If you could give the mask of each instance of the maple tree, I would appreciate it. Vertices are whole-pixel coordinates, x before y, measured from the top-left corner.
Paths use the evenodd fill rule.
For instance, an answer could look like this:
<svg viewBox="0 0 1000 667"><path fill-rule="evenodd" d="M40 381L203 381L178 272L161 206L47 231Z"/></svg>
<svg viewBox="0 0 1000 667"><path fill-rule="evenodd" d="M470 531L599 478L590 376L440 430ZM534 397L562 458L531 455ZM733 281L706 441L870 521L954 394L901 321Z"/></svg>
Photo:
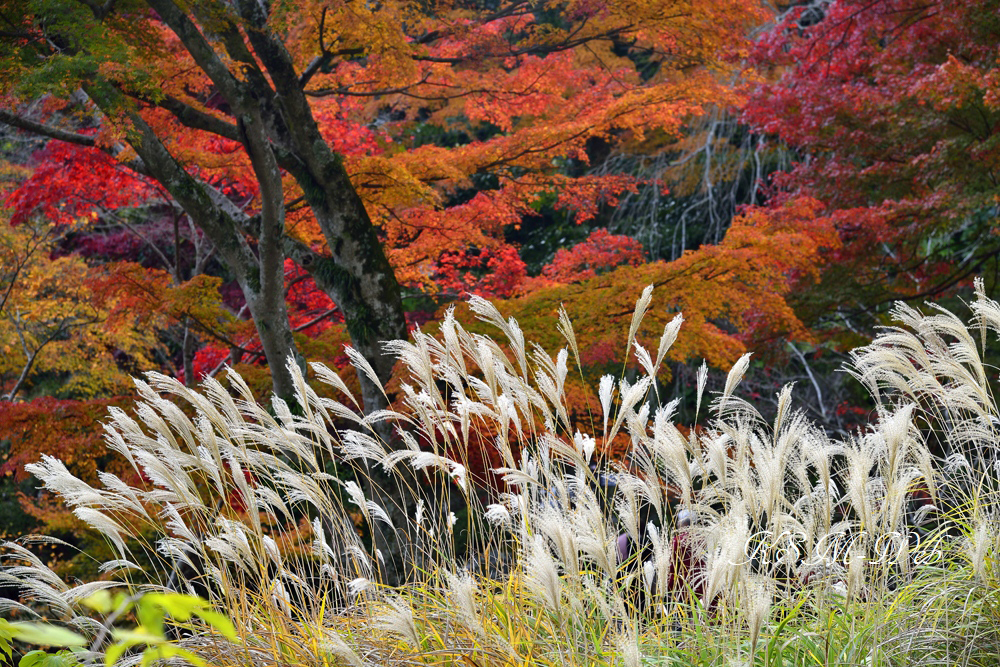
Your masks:
<svg viewBox="0 0 1000 667"><path fill-rule="evenodd" d="M352 341L384 379L392 366L377 341L406 336L398 284L433 291L449 259L472 245L487 256L504 256L503 229L518 223L541 194L553 193L559 206L590 216L600 201L612 201L634 181L626 175L572 176L560 166L568 159L586 162L588 140L640 139L650 133L677 134L686 119L713 103L727 104L737 99L722 82L722 73L738 66L750 27L766 17L758 4L732 0L698 3L645 1L530 3L517 0L486 7L463 3L366 2L307 3L205 2L184 6L168 1L52 4L25 0L6 4L2 62L5 99L0 122L106 152L150 179L182 207L209 240L242 291L280 396L290 394L284 359L297 350L284 299L286 257L307 271L342 313ZM18 103L51 95L47 116L25 117ZM365 405L377 408L385 399L362 378ZM96 121L97 133L80 132L78 124Z"/></svg>
<svg viewBox="0 0 1000 667"><path fill-rule="evenodd" d="M113 332L107 325L112 311L124 305L117 294L109 293L100 298L93 290L99 270L90 267L77 256L52 257L51 253L57 237L52 224L38 219L11 227L0 217L0 399L12 402L35 377L59 377L59 394L76 398L121 393L131 385L127 369L150 366L149 352L157 346L155 338L147 329L131 326Z"/></svg>
<svg viewBox="0 0 1000 667"><path fill-rule="evenodd" d="M874 311L896 299L923 299L960 285L974 274L996 272L1000 255L1000 237L996 236L998 135L1000 116L997 4L989 1L951 2L903 0L841 0L791 8L757 46L753 57L767 81L757 88L744 110L744 119L759 130L779 137L801 156L792 168L773 177L773 198L780 203L802 196L817 199L835 222L843 246L832 255L819 288L799 297L802 314L815 321L835 310L840 321L852 312Z"/></svg>
<svg viewBox="0 0 1000 667"><path fill-rule="evenodd" d="M0 377L7 400L14 400L25 387L38 394L32 384L59 382L45 391L64 397L81 397L122 393L132 385L128 375L159 365L153 360L167 358L164 334L182 324L181 345L185 366L192 359L189 334L195 325L216 338L230 335L239 325L218 303L219 279L203 275L204 263L211 257L196 233L188 236L193 242L181 247L180 217L175 216L173 229L165 228L156 217L139 225L119 213L139 207L163 206L164 200L152 183L135 176L106 154L55 141L36 153L36 169L5 165L6 203L11 206L9 225L5 214L0 232L0 265L5 270L0 277L3 349L6 354ZM157 242L161 235L174 241L173 254Z"/></svg>
<svg viewBox="0 0 1000 667"><path fill-rule="evenodd" d="M211 282L202 280L215 251L187 216L170 205L169 196L154 181L137 174L102 151L55 140L31 156L29 173L12 189L4 202L11 208L11 224L18 225L41 218L51 225L54 255L74 255L84 259L90 266L105 265L93 287L99 295L113 294L116 289L125 298L117 299L115 323L119 330L156 318L159 322L158 331L181 350L180 374L192 379L191 365L197 344L196 327L218 338L225 330L208 323L228 320L225 313L208 313L205 292ZM168 297L165 291L182 286L191 279L203 289L185 289ZM183 306L182 292L201 302ZM202 310L200 320L191 320L190 308ZM142 268L153 269L149 276L141 276ZM163 280L164 270L170 279Z"/></svg>
<svg viewBox="0 0 1000 667"><path fill-rule="evenodd" d="M553 281L566 283L582 281L595 276L599 273L624 264L636 266L644 262L645 258L642 246L639 242L626 236L608 234L607 230L599 229L591 233L586 240L569 248L561 248L557 250L551 263L543 268L544 277Z"/></svg>
<svg viewBox="0 0 1000 667"><path fill-rule="evenodd" d="M822 215L820 202L814 200L799 199L773 209L751 208L735 218L722 242L687 251L675 261L629 262L588 278L588 271L556 272L534 279L529 293L503 303L504 316L514 316L526 336L548 350L564 346L561 334L550 325L551 319L563 309L573 324L582 372L640 366L655 357L661 335L682 314L684 324L666 359L679 362L702 358L714 367L730 367L742 354L768 340L812 340L812 334L787 302L791 293L815 283L829 256L841 247L832 218ZM659 295L635 336L635 347L622 340L623 332L628 332L639 286L656 286ZM594 408L593 382L580 383L571 377L572 392L568 404L582 415ZM566 258L585 257L593 251L584 244L585 252L567 251ZM471 325L469 330L488 331ZM610 238L597 233L597 240Z"/></svg>
<svg viewBox="0 0 1000 667"><path fill-rule="evenodd" d="M129 0L115 2L15 0L0 8L7 27L0 35L0 122L113 157L116 179L124 166L136 174L128 186L185 213L207 241L253 323L253 337L237 321L220 342L239 355L263 353L278 397L293 396L289 356L301 361L309 337L296 337L296 327L323 339L330 332L311 320L337 309L352 343L384 382L394 364L379 343L407 336L401 289L410 293L473 289L510 293L521 276L504 232L537 211L539 200L585 221L637 185L630 173L582 174L571 165L588 163L593 142L643 142L647 136L679 136L688 120L714 104L728 106L741 100L725 82L745 54L750 28L767 17L759 3L736 0L703 2L630 0L473 3L339 0L328 3L301 2ZM194 309L171 306L165 274L123 265L108 267L107 282L133 301L134 313L164 310L178 321L202 321ZM358 373L365 410L372 411L387 404L382 390L363 373ZM185 379L220 361L214 343L185 365ZM296 294L298 270L304 270L330 303ZM402 552L391 536L376 535L374 540L390 563ZM638 268L620 283L621 299L646 277ZM76 210L54 201L56 213L79 219L88 202ZM32 215L45 215L47 203L25 197ZM678 279L701 284L690 270L679 267ZM108 203L124 216L137 202ZM378 423L387 442L393 437L385 423ZM185 287L177 274L171 288Z"/></svg>

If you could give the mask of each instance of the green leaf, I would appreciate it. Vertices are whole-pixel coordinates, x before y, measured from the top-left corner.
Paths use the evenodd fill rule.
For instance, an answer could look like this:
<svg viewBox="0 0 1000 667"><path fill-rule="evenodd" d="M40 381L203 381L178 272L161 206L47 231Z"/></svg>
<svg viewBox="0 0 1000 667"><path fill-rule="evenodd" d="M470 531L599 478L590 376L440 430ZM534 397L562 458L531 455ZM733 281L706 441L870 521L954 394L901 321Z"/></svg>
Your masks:
<svg viewBox="0 0 1000 667"><path fill-rule="evenodd" d="M151 596L144 596L137 604L136 614L142 627L148 632L162 638L164 634L163 626L164 612L161 606L159 606L147 598Z"/></svg>
<svg viewBox="0 0 1000 667"><path fill-rule="evenodd" d="M123 643L118 643L108 646L105 652L105 663L106 667L110 667L115 664L129 647L129 646Z"/></svg>
<svg viewBox="0 0 1000 667"><path fill-rule="evenodd" d="M209 606L207 602L197 596L173 593L149 593L143 597L141 604L147 604L158 607L177 620L184 621L190 620L192 614Z"/></svg>
<svg viewBox="0 0 1000 667"><path fill-rule="evenodd" d="M154 644L161 643L165 640L163 635L149 632L146 628L140 626L131 630L119 629L115 629L112 634L115 641L128 647L143 644Z"/></svg>
<svg viewBox="0 0 1000 667"><path fill-rule="evenodd" d="M83 605L103 614L109 614L114 608L114 603L110 591L104 589L95 592L80 601Z"/></svg>
<svg viewBox="0 0 1000 667"><path fill-rule="evenodd" d="M233 624L229 618L220 612L205 610L195 612L196 614L227 639L235 642L238 638Z"/></svg>
<svg viewBox="0 0 1000 667"><path fill-rule="evenodd" d="M147 604L161 609L174 619L180 621L189 621L193 615L197 615L229 640L236 640L237 636L233 624L223 613L212 610L210 603L200 597L174 593L151 593L144 596L140 603L140 607Z"/></svg>
<svg viewBox="0 0 1000 667"><path fill-rule="evenodd" d="M4 619L0 618L0 653L2 653L8 657L8 660L12 655L12 646L11 641L13 637L13 631L10 622Z"/></svg>
<svg viewBox="0 0 1000 667"><path fill-rule="evenodd" d="M19 662L20 667L75 667L81 663L74 654L68 651L61 651L55 654L51 654L42 650L35 650L24 655Z"/></svg>
<svg viewBox="0 0 1000 667"><path fill-rule="evenodd" d="M10 623L10 627L13 632L13 638L27 643L48 646L73 647L80 647L85 646L89 643L86 637L62 627L43 623L24 622Z"/></svg>

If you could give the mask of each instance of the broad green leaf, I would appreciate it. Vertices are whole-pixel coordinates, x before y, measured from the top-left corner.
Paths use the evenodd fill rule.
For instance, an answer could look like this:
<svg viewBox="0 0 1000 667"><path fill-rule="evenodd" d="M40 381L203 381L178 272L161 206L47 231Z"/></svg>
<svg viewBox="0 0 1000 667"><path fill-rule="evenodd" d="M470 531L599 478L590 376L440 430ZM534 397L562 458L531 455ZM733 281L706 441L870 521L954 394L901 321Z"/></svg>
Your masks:
<svg viewBox="0 0 1000 667"><path fill-rule="evenodd" d="M10 622L4 619L0 618L0 651L9 658L12 656L12 648L11 641L13 637L13 631L10 626Z"/></svg>
<svg viewBox="0 0 1000 667"><path fill-rule="evenodd" d="M147 599L148 596L144 596L137 604L136 614L142 627L146 629L146 631L162 638L163 636L163 627L164 611L162 607Z"/></svg>
<svg viewBox="0 0 1000 667"><path fill-rule="evenodd" d="M129 647L129 646L123 643L117 643L108 647L105 652L105 663L106 667L110 667L118 661L119 659Z"/></svg>
<svg viewBox="0 0 1000 667"><path fill-rule="evenodd" d="M140 605L149 605L158 607L177 620L184 621L190 620L192 613L196 612L209 606L205 600L196 596L172 593L151 593L144 596Z"/></svg>
<svg viewBox="0 0 1000 667"><path fill-rule="evenodd" d="M38 645L68 647L85 646L90 642L84 636L62 627L43 623L25 622L10 623L10 627L13 632L13 638L28 643Z"/></svg>
<svg viewBox="0 0 1000 667"><path fill-rule="evenodd" d="M24 655L19 662L19 667L75 667L81 664L74 654L68 651L61 651L55 654L51 654L42 650L35 650Z"/></svg>
<svg viewBox="0 0 1000 667"><path fill-rule="evenodd" d="M114 601L110 591L104 589L96 592L88 596L81 601L83 605L103 614L109 614L114 608Z"/></svg>
<svg viewBox="0 0 1000 667"><path fill-rule="evenodd" d="M229 618L220 612L205 610L195 612L196 614L227 639L234 642L238 638L233 624Z"/></svg>

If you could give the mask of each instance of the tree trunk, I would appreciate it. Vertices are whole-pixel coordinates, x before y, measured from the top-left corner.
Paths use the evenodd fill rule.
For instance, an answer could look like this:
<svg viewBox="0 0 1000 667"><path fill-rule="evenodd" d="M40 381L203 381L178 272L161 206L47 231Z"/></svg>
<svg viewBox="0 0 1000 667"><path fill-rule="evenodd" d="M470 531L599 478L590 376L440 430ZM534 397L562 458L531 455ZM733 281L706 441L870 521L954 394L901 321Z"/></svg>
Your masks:
<svg viewBox="0 0 1000 667"><path fill-rule="evenodd" d="M153 131L138 114L133 113L131 119L136 131L127 138L153 177L163 185L205 233L234 275L246 298L248 308L259 335L271 373L274 393L286 401L294 402L294 384L286 365L289 356L297 357L284 299L283 286L284 279L283 254L280 249L281 225L273 220L261 227L261 238L258 242L259 260L248 243L241 223L247 216L212 187L190 176L163 145ZM262 198L266 186L262 184Z"/></svg>
<svg viewBox="0 0 1000 667"><path fill-rule="evenodd" d="M261 213L252 220L216 190L187 173L138 114L130 113L137 131L128 139L153 177L163 185L205 233L242 288L272 371L275 394L288 400L294 391L286 364L287 356L296 354L283 295L283 259L288 249L344 314L353 346L369 361L381 383L389 379L394 360L383 352L380 342L407 337L399 286L368 213L340 158L323 139L288 50L268 24L268 5L254 0L236 0L231 7L240 14L241 25L223 11L200 17L207 8L193 2L186 7L212 29L212 42L174 0L147 0L227 101L237 121L235 126L168 98L160 104L184 123L243 143L261 187ZM413 545L406 531L415 498L376 466L371 470L369 497L385 507L398 531L375 529L374 539L382 557L384 582L400 583ZM300 185L326 239L330 254L319 254L284 236L284 205L279 167L288 171ZM365 412L386 408L387 401L380 387L359 371ZM392 447L395 435L384 422L377 434ZM244 235L257 234L256 256ZM226 51L225 59L216 50L218 44Z"/></svg>
<svg viewBox="0 0 1000 667"><path fill-rule="evenodd" d="M329 256L312 255L313 261L303 265L331 297L344 314L353 345L365 356L383 383L391 374L393 360L382 352L381 341L405 338L407 334L399 286L370 217L339 156L330 147L321 134L291 58L282 41L270 30L263 5L255 0L238 0L237 5L242 17L249 25L247 36L256 54L264 65L275 88L274 105L264 110L273 114L268 121L274 142L287 150L281 165L297 179L327 241ZM366 411L385 407L383 393L361 377Z"/></svg>
<svg viewBox="0 0 1000 667"><path fill-rule="evenodd" d="M190 318L184 317L182 324L183 328L182 349L182 365L185 378L185 385L193 388L196 384L196 379L194 376L194 366L193 362L196 351L197 338L191 328L190 323Z"/></svg>
<svg viewBox="0 0 1000 667"><path fill-rule="evenodd" d="M322 137L290 56L281 40L269 28L264 6L254 0L236 0L239 13L249 26L245 32L256 54L268 72L276 93L273 106L265 110L273 114L268 120L272 141L281 147L282 165L298 181L325 237L330 255L321 255L288 239L284 249L298 251L289 255L308 271L344 314L352 344L372 366L381 384L389 379L395 359L383 352L382 341L406 338L407 332L399 285L370 218L340 158ZM400 583L413 562L413 542L408 530L416 497L411 475L388 475L375 465L369 475L369 495L388 512L396 530L391 530L379 524L373 527L375 545L381 554L383 579L390 584ZM364 410L369 413L387 406L385 394L363 372L359 372ZM396 439L391 426L383 421L377 435L392 448Z"/></svg>

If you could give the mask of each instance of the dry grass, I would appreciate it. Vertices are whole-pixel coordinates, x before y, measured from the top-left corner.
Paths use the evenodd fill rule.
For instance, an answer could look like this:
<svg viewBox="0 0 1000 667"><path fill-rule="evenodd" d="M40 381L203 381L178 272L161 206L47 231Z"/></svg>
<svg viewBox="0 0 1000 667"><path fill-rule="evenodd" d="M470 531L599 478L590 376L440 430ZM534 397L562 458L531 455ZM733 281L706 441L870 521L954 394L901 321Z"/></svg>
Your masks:
<svg viewBox="0 0 1000 667"><path fill-rule="evenodd" d="M940 308L929 316L899 305L899 326L853 354L851 372L880 400L878 418L866 432L835 442L796 411L790 386L781 392L773 423L737 394L749 358L735 364L704 428L681 431L672 419L676 404L659 400L652 383L682 320L667 325L654 358L633 339L652 294L644 290L626 340L644 374L632 382L607 376L599 384L601 409L591 433L572 433L563 388L572 363L580 364L571 324L562 313L557 324L568 345L553 356L533 345L486 300L472 298L473 312L496 327L506 344L468 332L448 313L437 338L422 333L388 345L407 368L399 402L389 411L363 416L335 373L315 364L316 377L344 393L343 402L320 398L294 366L299 412L276 400L270 410L256 404L238 375L229 373L229 389L210 379L197 393L160 374L138 382L138 422L115 410L106 427L109 446L127 458L146 482L135 486L109 474L93 489L48 456L28 469L114 545L118 558L104 566L109 581L70 586L19 544L9 543L3 579L18 581L30 609L44 609L96 638L103 625L79 604L95 588L122 584L134 590L182 590L206 596L233 619L241 639L233 644L192 630L183 641L217 664L302 665L463 664L467 665L714 664L998 664L1000 518L997 513L997 431L1000 419L982 356L989 338L1000 331L1000 307L978 290L970 326ZM354 528L357 519L404 535L413 583L397 590L379 586L380 560ZM614 471L618 483L605 504L591 464L597 435L608 441L620 431L632 438L634 467ZM470 477L471 459L460 455L484 440L493 444L506 490L483 500ZM678 584L674 517L681 508L697 519L684 536L696 565ZM618 536L624 533L643 548L626 563L618 562ZM367 484L374 466L399 475L383 490ZM441 499L451 494L470 510L459 520ZM403 446L390 450L380 436L393 428ZM700 373L697 402L709 404ZM96 641L90 658L99 659L103 646Z"/></svg>

